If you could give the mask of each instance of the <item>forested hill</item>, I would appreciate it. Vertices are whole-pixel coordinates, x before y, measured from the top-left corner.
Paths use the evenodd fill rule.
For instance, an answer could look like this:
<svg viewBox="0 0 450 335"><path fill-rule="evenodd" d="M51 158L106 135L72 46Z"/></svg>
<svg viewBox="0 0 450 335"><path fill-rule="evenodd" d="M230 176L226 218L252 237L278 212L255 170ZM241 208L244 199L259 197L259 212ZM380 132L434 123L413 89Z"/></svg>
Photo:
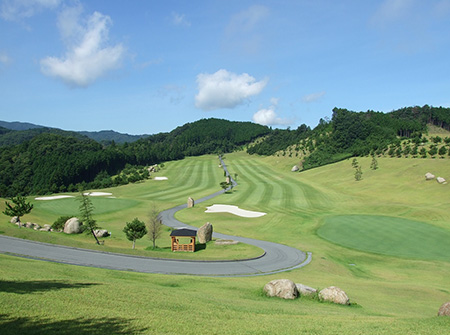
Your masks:
<svg viewBox="0 0 450 335"><path fill-rule="evenodd" d="M130 168L131 165L150 165L189 156L232 151L270 132L270 128L247 122L233 122L216 119L205 119L176 128L171 132L152 135L132 143L104 145L79 134L60 131L60 133L42 128L27 131L43 131L17 144L11 144L0 147L0 197L8 197L20 194L42 194L67 191L75 191L81 187L107 187L139 180L146 173L142 168ZM17 132L0 129L0 138ZM128 171L117 178L111 177L124 170Z"/></svg>
<svg viewBox="0 0 450 335"><path fill-rule="evenodd" d="M3 133L1 129L6 129L14 132L8 137L0 138L0 146L4 145L19 144L26 140L28 140L37 135L43 133L52 132L64 135L67 131L56 128L46 127L39 125L23 122L12 122L0 121L0 135ZM111 130L102 130L100 131L89 131L69 132L73 137L75 133L85 136L103 144L110 144L113 142L117 143L134 142L141 138L147 137L149 135L132 135L121 133Z"/></svg>
<svg viewBox="0 0 450 335"><path fill-rule="evenodd" d="M304 124L295 130L275 130L262 141L248 148L248 154L273 155L281 150L285 154L287 147L294 147L295 155L302 158L303 170L331 163L348 157L366 155L373 153L379 154L392 145L398 146L401 140L407 138L419 143L422 136L426 131L428 122L450 131L450 108L425 106L421 107L408 107L385 113L372 111L362 112L356 112L338 108L334 108L331 120L325 120L321 119L318 126L312 130Z"/></svg>

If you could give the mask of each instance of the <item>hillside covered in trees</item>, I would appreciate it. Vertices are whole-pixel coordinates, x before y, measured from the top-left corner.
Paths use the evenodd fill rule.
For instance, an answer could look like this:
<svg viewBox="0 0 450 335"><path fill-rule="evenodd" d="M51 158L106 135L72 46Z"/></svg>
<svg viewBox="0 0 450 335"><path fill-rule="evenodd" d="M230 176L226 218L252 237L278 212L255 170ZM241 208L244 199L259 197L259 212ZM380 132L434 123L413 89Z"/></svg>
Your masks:
<svg viewBox="0 0 450 335"><path fill-rule="evenodd" d="M48 128L35 128L22 131L0 128L0 197L31 194L43 194L68 191L75 191L81 188L98 188L120 185L148 178L146 166L196 155L225 153L246 147L249 154L267 155L286 154L289 147L289 156L293 154L301 160L303 169L308 169L338 161L350 157L389 152L390 157L406 151L419 154L417 144L423 141L421 136L426 132L427 124L432 124L450 131L450 108L432 107L426 105L422 107L408 107L386 113L372 111L358 112L335 108L330 119L321 119L314 129L302 124L296 130L286 129L274 129L249 122L234 122L218 119L204 119L178 127L170 132L151 135L130 143L117 143L113 141L100 143L78 133ZM410 139L415 146L402 149L399 145L403 139ZM429 154L439 153L436 146L431 149Z"/></svg>
<svg viewBox="0 0 450 335"><path fill-rule="evenodd" d="M42 194L67 191L76 191L79 187L86 188L107 187L140 180L148 175L143 167L163 162L191 156L232 151L253 140L270 132L270 128L247 122L233 122L216 119L205 119L192 123L188 123L169 132L152 135L131 143L104 145L79 134L44 128L39 128L21 131L0 130L0 141L6 142L15 137L17 141L0 147L0 197L8 197L20 194ZM111 177L120 173L117 178Z"/></svg>

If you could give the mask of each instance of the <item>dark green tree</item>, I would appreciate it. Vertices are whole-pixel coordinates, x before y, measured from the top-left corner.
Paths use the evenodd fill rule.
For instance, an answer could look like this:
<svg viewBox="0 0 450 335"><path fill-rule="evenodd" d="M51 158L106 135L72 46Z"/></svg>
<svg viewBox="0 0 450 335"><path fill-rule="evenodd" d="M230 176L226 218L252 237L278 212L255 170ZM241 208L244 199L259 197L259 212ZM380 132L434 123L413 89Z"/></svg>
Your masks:
<svg viewBox="0 0 450 335"><path fill-rule="evenodd" d="M88 193L81 192L79 198L78 196L78 200L80 203L79 209L81 216L82 221L84 225L86 225L89 230L92 234L95 239L97 244L101 244L100 243L94 231L94 230L99 228L96 222L97 221L92 218L94 207Z"/></svg>
<svg viewBox="0 0 450 335"><path fill-rule="evenodd" d="M147 229L144 222L139 220L140 219L136 218L131 222L127 222L125 228L124 226L123 231L126 235L127 239L133 242L132 249L135 249L135 240L140 239L148 233Z"/></svg>
<svg viewBox="0 0 450 335"><path fill-rule="evenodd" d="M3 215L4 214L11 217L17 217L17 221L19 224L19 228L21 228L21 224L20 217L24 216L26 214L30 213L33 208L33 204L26 202L26 198L22 196L18 196L11 198L11 202L5 201L6 208L3 212Z"/></svg>

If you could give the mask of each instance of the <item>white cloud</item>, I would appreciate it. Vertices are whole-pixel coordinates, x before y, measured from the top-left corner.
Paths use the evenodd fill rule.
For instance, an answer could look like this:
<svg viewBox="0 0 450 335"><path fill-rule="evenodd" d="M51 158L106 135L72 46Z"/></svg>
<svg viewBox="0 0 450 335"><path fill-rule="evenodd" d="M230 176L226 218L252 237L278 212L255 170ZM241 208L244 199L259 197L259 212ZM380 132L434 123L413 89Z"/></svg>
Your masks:
<svg viewBox="0 0 450 335"><path fill-rule="evenodd" d="M120 44L112 46L107 46L109 29L112 23L111 17L95 12L81 25L80 18L81 11L79 6L74 8L68 8L61 12L58 21L58 26L67 46L66 54L62 58L52 57L48 57L41 60L41 71L46 75L60 79L70 86L86 87L111 70L119 67L125 51L125 48Z"/></svg>
<svg viewBox="0 0 450 335"><path fill-rule="evenodd" d="M0 51L0 64L7 65L11 62L11 58L8 56L6 52Z"/></svg>
<svg viewBox="0 0 450 335"><path fill-rule="evenodd" d="M45 9L53 9L57 8L60 4L62 0L3 0L0 9L0 16L4 19L10 21L16 21L31 17Z"/></svg>
<svg viewBox="0 0 450 335"><path fill-rule="evenodd" d="M188 27L191 26L191 23L186 19L185 14L181 14L174 12L172 12L172 23L175 25L180 26L184 26Z"/></svg>
<svg viewBox="0 0 450 335"><path fill-rule="evenodd" d="M265 39L265 33L263 29L265 25L270 21L266 20L270 13L269 9L267 7L260 5L254 5L232 16L225 30L224 48L227 50L232 50L249 54L256 54L260 52L260 50L264 43Z"/></svg>
<svg viewBox="0 0 450 335"><path fill-rule="evenodd" d="M292 121L287 119L280 118L275 111L276 108L278 103L278 99L272 97L271 101L272 105L269 108L265 109L261 109L259 110L253 115L252 120L256 123L269 126L270 125L288 125L292 123Z"/></svg>
<svg viewBox="0 0 450 335"><path fill-rule="evenodd" d="M309 103L317 101L321 99L326 93L325 91L321 91L323 92L319 92L306 95L302 97L302 101L306 103Z"/></svg>
<svg viewBox="0 0 450 335"><path fill-rule="evenodd" d="M405 16L408 12L410 8L415 4L415 0L384 0L372 18L372 23L376 25L384 25L393 22L399 18Z"/></svg>
<svg viewBox="0 0 450 335"><path fill-rule="evenodd" d="M258 81L253 77L246 73L241 74L239 75L222 69L212 74L199 74L197 77L197 82L199 91L195 98L195 103L196 107L206 111L208 111L225 108L231 109L247 101L251 96L258 95L266 85L268 80L266 79Z"/></svg>

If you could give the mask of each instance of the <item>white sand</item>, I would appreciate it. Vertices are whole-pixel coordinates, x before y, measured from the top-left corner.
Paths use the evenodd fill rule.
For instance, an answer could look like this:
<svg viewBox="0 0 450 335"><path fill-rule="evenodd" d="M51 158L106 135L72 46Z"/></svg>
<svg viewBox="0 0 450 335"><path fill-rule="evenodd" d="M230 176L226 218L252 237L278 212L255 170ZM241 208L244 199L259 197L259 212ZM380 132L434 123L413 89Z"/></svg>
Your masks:
<svg viewBox="0 0 450 335"><path fill-rule="evenodd" d="M101 192L88 192L84 193L84 195L93 196L111 196L112 194L113 193Z"/></svg>
<svg viewBox="0 0 450 335"><path fill-rule="evenodd" d="M168 178L166 177L155 177L154 180L168 180Z"/></svg>
<svg viewBox="0 0 450 335"><path fill-rule="evenodd" d="M263 216L267 214L267 213L251 211L247 210L240 209L238 206L228 205L222 205L214 204L213 206L207 207L206 213L217 213L224 212L233 214L239 216L249 218L254 218Z"/></svg>
<svg viewBox="0 0 450 335"><path fill-rule="evenodd" d="M67 195L61 195L57 196L53 196L39 197L35 198L35 200L54 200L66 198L73 198L73 196Z"/></svg>

